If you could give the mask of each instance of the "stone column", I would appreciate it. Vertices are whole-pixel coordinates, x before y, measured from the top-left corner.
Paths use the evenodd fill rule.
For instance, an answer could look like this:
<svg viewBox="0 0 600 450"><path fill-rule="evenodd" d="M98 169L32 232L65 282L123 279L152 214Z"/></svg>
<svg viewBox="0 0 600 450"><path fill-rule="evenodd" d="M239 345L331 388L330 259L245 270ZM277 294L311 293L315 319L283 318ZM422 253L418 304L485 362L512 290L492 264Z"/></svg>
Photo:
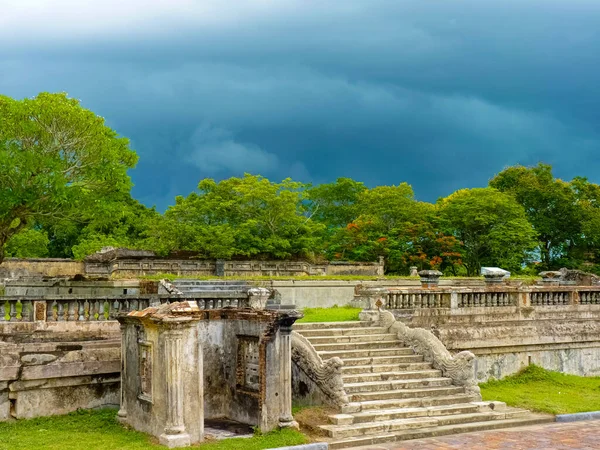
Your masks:
<svg viewBox="0 0 600 450"><path fill-rule="evenodd" d="M299 428L298 424L294 419L292 413L292 384L291 351L291 337L292 325L299 316L291 316L283 319L280 323L279 333L280 347L280 409L279 426L282 428Z"/></svg>
<svg viewBox="0 0 600 450"><path fill-rule="evenodd" d="M127 415L126 388L127 370L126 372L127 362L127 341L126 337L127 329L127 325L124 323L120 323L121 341L121 371L120 394L120 408L117 415L119 422L123 423L127 423Z"/></svg>
<svg viewBox="0 0 600 450"><path fill-rule="evenodd" d="M182 341L183 331L179 328L172 328L164 333L164 363L167 368L166 375L166 410L167 422L164 433L159 438L160 444L170 448L188 446L191 442L189 434L186 433L183 412L183 387L182 382L181 359L183 358L182 345Z"/></svg>

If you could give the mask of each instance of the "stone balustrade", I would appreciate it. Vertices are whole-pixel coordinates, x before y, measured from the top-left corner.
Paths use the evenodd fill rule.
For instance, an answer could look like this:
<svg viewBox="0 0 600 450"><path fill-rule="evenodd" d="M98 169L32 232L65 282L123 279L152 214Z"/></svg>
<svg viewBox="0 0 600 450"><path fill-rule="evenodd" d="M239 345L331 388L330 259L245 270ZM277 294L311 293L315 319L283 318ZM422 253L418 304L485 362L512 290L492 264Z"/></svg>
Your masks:
<svg viewBox="0 0 600 450"><path fill-rule="evenodd" d="M376 288L362 287L357 289L354 304L369 310L381 308L389 310L405 310L442 308L459 309L463 308L528 307L555 307L575 305L600 305L600 288L595 286L534 286L520 287L491 285L487 287L467 288L446 287L408 288Z"/></svg>
<svg viewBox="0 0 600 450"><path fill-rule="evenodd" d="M44 298L24 297L0 297L0 322L92 322L113 321L120 314L178 301L191 300L197 302L199 308L205 310L220 309L228 307L252 307L257 295L247 290L234 290L232 291L210 291L175 297L171 295L159 295L108 297L48 297Z"/></svg>

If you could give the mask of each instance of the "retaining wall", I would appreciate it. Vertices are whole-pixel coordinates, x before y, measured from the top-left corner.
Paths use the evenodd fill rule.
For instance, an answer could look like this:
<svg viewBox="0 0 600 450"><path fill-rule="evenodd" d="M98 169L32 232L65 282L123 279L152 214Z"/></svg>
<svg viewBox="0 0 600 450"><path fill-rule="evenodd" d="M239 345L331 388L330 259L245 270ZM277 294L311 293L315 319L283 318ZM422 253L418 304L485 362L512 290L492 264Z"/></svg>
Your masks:
<svg viewBox="0 0 600 450"><path fill-rule="evenodd" d="M468 350L478 356L475 370L477 380L481 382L513 374L528 364L534 363L547 369L584 376L600 376L600 287L509 287L501 285L496 287L470 288L400 289L364 290L357 295L356 302L361 303L369 310L373 310L378 302L409 326L430 329L453 352Z"/></svg>

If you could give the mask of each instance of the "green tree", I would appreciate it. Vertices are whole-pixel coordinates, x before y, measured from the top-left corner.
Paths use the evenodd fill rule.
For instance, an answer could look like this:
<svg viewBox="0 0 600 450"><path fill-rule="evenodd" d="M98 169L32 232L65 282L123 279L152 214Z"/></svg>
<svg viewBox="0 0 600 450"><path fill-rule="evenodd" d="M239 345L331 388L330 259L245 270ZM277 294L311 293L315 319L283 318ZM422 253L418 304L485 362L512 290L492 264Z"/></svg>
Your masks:
<svg viewBox="0 0 600 450"><path fill-rule="evenodd" d="M541 163L537 166L533 167L514 166L506 169L493 178L490 182L490 186L513 196L524 208L529 221L537 232L539 241L539 252L545 269L555 268L571 254L578 243L582 233L582 210L578 204L575 192L570 184L559 179L554 178L551 166Z"/></svg>
<svg viewBox="0 0 600 450"><path fill-rule="evenodd" d="M176 204L168 208L163 218L154 222L150 241L153 248L162 253L178 250L192 251L209 258L229 258L237 256L250 256L284 258L299 256L312 258L319 254L324 226L314 222L306 215L306 206L303 195L304 184L287 179L275 184L264 177L246 174L242 179L234 177L218 182L208 178L200 181L197 192L192 193L187 197L176 197Z"/></svg>
<svg viewBox="0 0 600 450"><path fill-rule="evenodd" d="M431 204L416 202L413 191L409 184L403 183L397 186L381 186L362 191L359 195L356 205L357 218L344 227L339 229L332 239L327 251L329 258L370 261L375 261L380 256L384 256L386 260L386 270L391 273L408 272L407 256L415 247L413 231L421 224L428 219L428 215L433 207Z"/></svg>
<svg viewBox="0 0 600 450"><path fill-rule="evenodd" d="M49 239L47 234L45 231L32 228L27 228L12 236L7 242L5 251L6 256L22 258L43 258L49 256L49 249L48 251Z"/></svg>
<svg viewBox="0 0 600 450"><path fill-rule="evenodd" d="M16 100L0 95L0 263L4 256L6 244L10 238L29 226L42 222L49 223L66 219L77 221L96 208L101 200L117 193L128 193L132 185L126 171L135 165L138 156L129 148L129 142L104 124L104 119L81 107L78 101L63 94L43 93L32 99Z"/></svg>
<svg viewBox="0 0 600 450"><path fill-rule="evenodd" d="M463 261L469 275L477 275L483 265L496 265L514 271L518 271L526 260L528 252L534 248L536 243L536 233L529 222L522 206L511 196L498 191L492 188L461 189L448 197L440 200L438 204L441 223L448 233L454 236L461 242L464 249L464 257Z"/></svg>
<svg viewBox="0 0 600 450"><path fill-rule="evenodd" d="M361 194L367 190L366 186L361 182L356 181L349 178L338 178L335 182L331 183L318 185L307 189L305 195L309 203L309 214L312 219L325 225L329 230L333 230L344 227L358 217L358 200Z"/></svg>

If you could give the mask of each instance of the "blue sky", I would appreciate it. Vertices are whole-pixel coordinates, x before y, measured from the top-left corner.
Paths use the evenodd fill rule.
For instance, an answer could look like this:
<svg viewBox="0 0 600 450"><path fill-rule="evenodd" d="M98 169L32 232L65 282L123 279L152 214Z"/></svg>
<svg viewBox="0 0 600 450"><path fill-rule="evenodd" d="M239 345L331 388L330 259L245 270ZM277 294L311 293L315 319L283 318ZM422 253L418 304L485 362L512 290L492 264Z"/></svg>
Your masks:
<svg viewBox="0 0 600 450"><path fill-rule="evenodd" d="M419 199L433 201L463 187L483 186L496 173L511 164L551 163L559 177L585 176L600 183L600 2L589 0L443 0L219 0L111 0L80 2L72 0L0 0L0 93L18 98L34 96L41 91L65 91L106 119L109 125L130 139L141 160L132 174L135 197L162 210L178 195L187 195L204 176L219 179L251 172L276 180L287 177L320 184L344 175L371 185L411 183Z"/></svg>

